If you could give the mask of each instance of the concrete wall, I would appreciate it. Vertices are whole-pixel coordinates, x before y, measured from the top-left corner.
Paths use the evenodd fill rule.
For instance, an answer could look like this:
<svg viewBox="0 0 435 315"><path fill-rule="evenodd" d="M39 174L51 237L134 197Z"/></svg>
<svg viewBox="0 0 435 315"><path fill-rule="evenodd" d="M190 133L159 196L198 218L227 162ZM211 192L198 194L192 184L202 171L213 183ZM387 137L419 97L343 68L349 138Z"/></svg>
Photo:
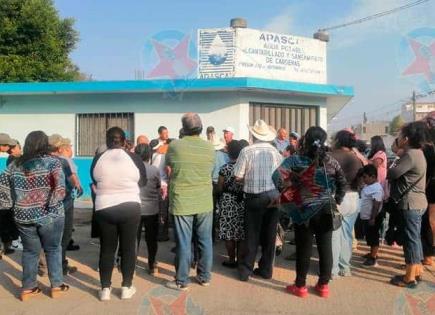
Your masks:
<svg viewBox="0 0 435 315"><path fill-rule="evenodd" d="M99 94L27 96L12 96L4 97L6 103L0 110L0 120L1 132L5 132L22 142L30 131L37 130L43 130L48 134L57 133L75 140L76 123L75 118L75 113L88 113L135 112L135 136L145 134L152 138L157 137L157 130L160 125L167 126L172 137L178 137L178 132L181 127L181 118L182 114L189 111L198 112L202 117L204 126L213 125L219 131L229 125L234 127L238 137L240 118L239 97L237 92L221 93L198 93L192 92L179 94L177 98L169 97L161 93L149 94Z"/></svg>
<svg viewBox="0 0 435 315"><path fill-rule="evenodd" d="M0 132L5 132L23 143L26 136L32 130L43 130L48 134L57 133L74 140L76 131L76 113L92 113L135 112L135 136L145 134L151 139L157 136L157 130L160 125L165 125L169 130L170 136L176 138L181 127L181 117L183 113L191 111L199 113L203 121L204 129L210 125L214 126L219 136L223 136L222 130L228 126L234 127L236 132L235 137L239 139L249 139L249 133L246 127L249 123L249 102L258 102L295 105L320 106L319 124L326 129L326 99L321 97L305 96L296 96L283 93L277 93L253 91L245 92L229 91L227 92L189 92L173 94L153 93L95 94L12 96L3 96L4 104L0 109ZM89 186L90 182L89 169L92 158L84 158L76 157L75 161L79 168L79 173L85 192L85 198L90 196ZM0 170L3 169L5 160L0 158Z"/></svg>
<svg viewBox="0 0 435 315"><path fill-rule="evenodd" d="M237 138L249 139L249 135L246 127L249 123L249 102L258 102L297 105L321 106L319 123L326 129L326 98L309 96L291 96L284 94L265 92L233 92L189 92L170 95L160 93L146 94L85 94L63 95L19 96L4 96L4 105L0 110L0 120L1 132L5 132L22 142L31 130L44 130L47 134L58 133L68 138L75 139L76 126L75 113L88 113L135 112L135 135L145 134L150 138L157 137L157 129L161 125L168 127L171 137L177 137L181 124L181 118L182 114L189 111L198 112L201 116L205 127L211 125L220 133L223 128L230 126L235 128Z"/></svg>

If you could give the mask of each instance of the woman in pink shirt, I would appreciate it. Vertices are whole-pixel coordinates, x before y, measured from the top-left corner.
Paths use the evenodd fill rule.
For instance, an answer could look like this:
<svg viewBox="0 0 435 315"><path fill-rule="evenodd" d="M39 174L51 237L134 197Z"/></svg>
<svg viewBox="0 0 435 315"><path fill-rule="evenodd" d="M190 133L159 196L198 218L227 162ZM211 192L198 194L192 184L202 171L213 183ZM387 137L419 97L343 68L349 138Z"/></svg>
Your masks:
<svg viewBox="0 0 435 315"><path fill-rule="evenodd" d="M378 181L384 189L384 196L387 195L386 174L387 176L387 162L386 149L382 137L378 136L371 137L371 150L368 157L370 163L374 165L377 169L378 177Z"/></svg>

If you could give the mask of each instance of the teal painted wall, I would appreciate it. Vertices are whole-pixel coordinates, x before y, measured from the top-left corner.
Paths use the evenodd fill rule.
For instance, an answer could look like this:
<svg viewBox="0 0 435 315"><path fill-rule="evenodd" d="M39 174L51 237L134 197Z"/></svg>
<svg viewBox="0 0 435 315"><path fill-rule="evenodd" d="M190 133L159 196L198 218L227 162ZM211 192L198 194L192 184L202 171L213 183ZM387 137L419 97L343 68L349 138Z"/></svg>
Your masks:
<svg viewBox="0 0 435 315"><path fill-rule="evenodd" d="M80 198L86 200L91 198L90 183L91 185L90 171L90 167L92 162L92 158L78 158L80 157L72 159L78 168L78 175L80 179L84 192L83 196ZM6 158L2 157L0 159L0 172L1 172L5 169L6 165Z"/></svg>

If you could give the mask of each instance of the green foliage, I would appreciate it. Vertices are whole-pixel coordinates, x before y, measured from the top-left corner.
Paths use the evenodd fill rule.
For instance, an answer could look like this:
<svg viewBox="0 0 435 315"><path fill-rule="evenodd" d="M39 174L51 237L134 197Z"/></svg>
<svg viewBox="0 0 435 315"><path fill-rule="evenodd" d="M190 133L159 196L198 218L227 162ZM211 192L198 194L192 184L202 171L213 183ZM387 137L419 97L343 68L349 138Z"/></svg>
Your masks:
<svg viewBox="0 0 435 315"><path fill-rule="evenodd" d="M69 55L74 48L78 40L78 33L73 29L74 20L69 18L61 19L51 0L0 0L0 82L59 81L70 81L79 79L80 75L78 68L69 60Z"/></svg>
<svg viewBox="0 0 435 315"><path fill-rule="evenodd" d="M399 132L401 128L405 123L405 122L401 115L396 115L390 123L389 130L389 131L391 135L395 135Z"/></svg>

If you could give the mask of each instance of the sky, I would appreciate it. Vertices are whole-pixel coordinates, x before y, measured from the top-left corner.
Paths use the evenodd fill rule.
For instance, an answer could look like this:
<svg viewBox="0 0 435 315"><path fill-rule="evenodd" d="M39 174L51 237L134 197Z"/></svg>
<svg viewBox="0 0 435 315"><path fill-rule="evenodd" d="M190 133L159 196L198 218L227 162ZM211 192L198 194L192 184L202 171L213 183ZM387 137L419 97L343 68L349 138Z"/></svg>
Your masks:
<svg viewBox="0 0 435 315"><path fill-rule="evenodd" d="M249 28L265 30L299 36L311 37L317 29L341 24L397 7L416 0L222 0L215 1L195 0L169 0L161 1L139 0L54 0L61 17L71 17L75 19L75 28L80 32L80 41L71 56L76 65L95 80L131 80L135 78L135 71L144 67L144 47L152 36L162 31L176 30L196 37L196 29L227 27L231 18L240 17L247 19ZM424 4L368 22L330 31L330 39L327 50L328 84L354 86L355 97L330 123L329 128L334 129L345 127L361 121L365 111L369 120L388 120L398 113L401 104L409 99L413 90L422 95L435 88L435 0L430 0ZM406 74L406 70L414 63L416 55L410 44L411 39L417 41L431 57L429 76L422 73Z"/></svg>

